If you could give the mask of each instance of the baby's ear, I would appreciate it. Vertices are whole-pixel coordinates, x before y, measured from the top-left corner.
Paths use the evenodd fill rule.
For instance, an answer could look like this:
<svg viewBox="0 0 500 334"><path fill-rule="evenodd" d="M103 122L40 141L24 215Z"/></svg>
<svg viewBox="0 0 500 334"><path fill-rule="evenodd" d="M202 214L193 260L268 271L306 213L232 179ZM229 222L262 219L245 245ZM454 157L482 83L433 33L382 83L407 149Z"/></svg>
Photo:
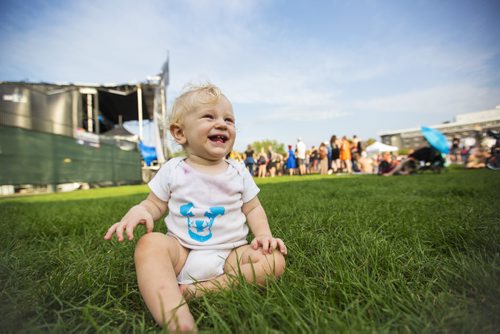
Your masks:
<svg viewBox="0 0 500 334"><path fill-rule="evenodd" d="M185 144L186 142L186 138L184 134L183 128L180 124L176 123L174 123L170 125L169 129L172 136L176 142L177 143L181 145Z"/></svg>

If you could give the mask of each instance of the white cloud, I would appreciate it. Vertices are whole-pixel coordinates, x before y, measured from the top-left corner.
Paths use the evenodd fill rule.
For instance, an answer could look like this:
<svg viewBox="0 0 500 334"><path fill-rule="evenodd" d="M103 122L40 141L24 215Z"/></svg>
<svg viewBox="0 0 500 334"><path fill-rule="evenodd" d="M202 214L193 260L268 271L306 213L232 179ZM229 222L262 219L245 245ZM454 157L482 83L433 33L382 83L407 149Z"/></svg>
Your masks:
<svg viewBox="0 0 500 334"><path fill-rule="evenodd" d="M355 102L350 105L354 109L386 113L413 113L424 114L428 113L439 114L471 112L491 107L499 103L500 97L500 89L492 89L464 83L460 84L452 84L434 87L421 90L407 92L407 93Z"/></svg>
<svg viewBox="0 0 500 334"><path fill-rule="evenodd" d="M277 121L284 120L297 122L306 123L330 120L341 117L347 116L350 114L346 112L337 111L333 110L329 110L329 107L315 106L309 106L306 108L277 108L271 112L257 117L256 121Z"/></svg>

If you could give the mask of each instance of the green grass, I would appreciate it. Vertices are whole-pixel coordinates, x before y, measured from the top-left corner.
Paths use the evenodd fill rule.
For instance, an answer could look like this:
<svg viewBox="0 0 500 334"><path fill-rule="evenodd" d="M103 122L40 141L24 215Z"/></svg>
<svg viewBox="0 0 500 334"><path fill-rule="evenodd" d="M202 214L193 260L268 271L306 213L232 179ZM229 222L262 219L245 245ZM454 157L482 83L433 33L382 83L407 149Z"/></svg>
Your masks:
<svg viewBox="0 0 500 334"><path fill-rule="evenodd" d="M265 207L274 233L285 240L289 249L286 272L279 281L272 281L265 290L249 284L191 301L190 306L202 332L219 333L246 333L439 332L498 333L500 308L500 213L500 173L487 170L472 171L453 169L447 173L388 178L375 176L325 177L284 177L259 181L261 201ZM137 288L133 262L134 241L121 244L103 241L102 236L110 224L118 220L130 207L144 198L149 190L144 185L5 199L0 200L0 225L3 236L0 240L0 332L152 332L159 331L144 305ZM155 230L165 231L164 223L158 222ZM141 227L136 232L136 237L145 232Z"/></svg>

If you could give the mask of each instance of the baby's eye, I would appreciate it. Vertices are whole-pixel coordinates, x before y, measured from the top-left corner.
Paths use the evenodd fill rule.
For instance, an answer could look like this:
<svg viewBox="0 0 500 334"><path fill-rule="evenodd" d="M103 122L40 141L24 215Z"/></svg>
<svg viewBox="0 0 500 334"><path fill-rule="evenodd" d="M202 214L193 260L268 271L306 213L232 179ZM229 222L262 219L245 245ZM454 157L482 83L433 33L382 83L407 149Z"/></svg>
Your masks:
<svg viewBox="0 0 500 334"><path fill-rule="evenodd" d="M226 122L232 124L234 124L234 119L230 118L226 118L225 121Z"/></svg>
<svg viewBox="0 0 500 334"><path fill-rule="evenodd" d="M202 116L202 118L211 119L215 118L210 114L206 114Z"/></svg>

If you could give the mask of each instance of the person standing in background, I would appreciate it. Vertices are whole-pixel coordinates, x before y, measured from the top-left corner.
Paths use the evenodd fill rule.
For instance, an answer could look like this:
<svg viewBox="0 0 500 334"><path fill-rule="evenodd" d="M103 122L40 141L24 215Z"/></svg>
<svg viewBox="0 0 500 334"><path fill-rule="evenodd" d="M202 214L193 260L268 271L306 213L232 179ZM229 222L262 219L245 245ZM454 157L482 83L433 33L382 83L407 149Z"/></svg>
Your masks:
<svg viewBox="0 0 500 334"><path fill-rule="evenodd" d="M328 153L327 146L326 142L322 142L324 143L321 143L318 150L319 158L319 170L321 175L327 175L328 171Z"/></svg>
<svg viewBox="0 0 500 334"><path fill-rule="evenodd" d="M310 151L310 169L309 173L316 173L318 170L318 164L319 158L318 153L318 149L313 145Z"/></svg>
<svg viewBox="0 0 500 334"><path fill-rule="evenodd" d="M267 170L269 174L270 177L274 177L276 175L277 159L277 155L273 150L272 146L270 145L268 146L267 157L268 160L267 165Z"/></svg>
<svg viewBox="0 0 500 334"><path fill-rule="evenodd" d="M337 139L336 135L332 135L331 140L330 138L331 156L331 167L334 173L336 173L341 169L340 152L340 148L341 144L339 140Z"/></svg>
<svg viewBox="0 0 500 334"><path fill-rule="evenodd" d="M306 145L302 140L301 138L298 138L296 147L297 153L297 159L299 170L300 175L305 175L306 173L305 158L306 160Z"/></svg>
<svg viewBox="0 0 500 334"><path fill-rule="evenodd" d="M294 150L292 149L292 145L288 145L288 150L286 160L286 167L288 170L290 176L292 176L297 166L296 164L296 160Z"/></svg>
<svg viewBox="0 0 500 334"><path fill-rule="evenodd" d="M351 150L350 144L346 136L343 136L342 138L340 150L340 158L342 162L343 166L346 170L348 174L351 174L352 172Z"/></svg>
<svg viewBox="0 0 500 334"><path fill-rule="evenodd" d="M255 166L255 153L253 149L251 144L250 143L247 147L246 151L244 153L244 161L245 165L249 171L252 176L254 176Z"/></svg>
<svg viewBox="0 0 500 334"><path fill-rule="evenodd" d="M266 177L267 159L266 153L264 152L264 148L262 147L257 159L258 171L258 175L256 175L260 178L264 178Z"/></svg>

